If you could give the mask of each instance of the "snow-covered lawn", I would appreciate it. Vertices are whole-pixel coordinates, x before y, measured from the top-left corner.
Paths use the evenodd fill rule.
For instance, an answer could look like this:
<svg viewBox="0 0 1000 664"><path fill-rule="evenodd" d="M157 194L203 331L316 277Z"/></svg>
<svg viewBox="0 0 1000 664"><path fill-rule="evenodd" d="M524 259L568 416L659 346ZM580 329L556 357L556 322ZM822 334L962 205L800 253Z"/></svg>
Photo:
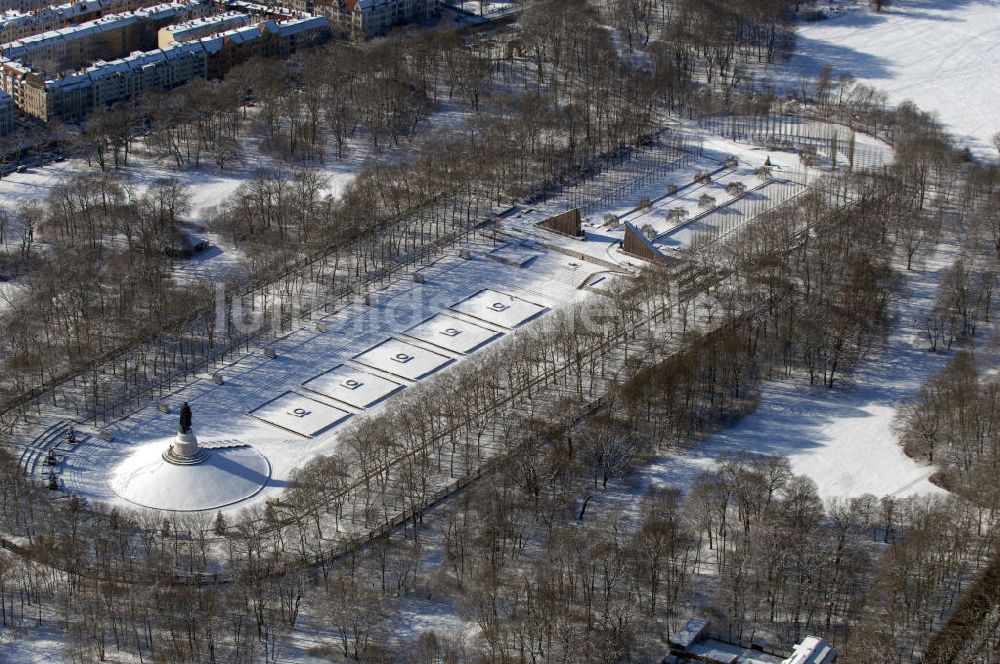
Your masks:
<svg viewBox="0 0 1000 664"><path fill-rule="evenodd" d="M826 63L834 67L834 77L847 73L888 93L890 102L896 104L909 99L925 110L936 112L945 126L977 153L996 158L996 150L990 146L990 136L1000 130L1000 119L996 112L1000 97L997 73L1000 69L1000 0L895 0L886 11L877 15L863 6L834 15L828 19L800 25L796 54L790 62L770 74L785 87L794 87L799 74L814 77Z"/></svg>

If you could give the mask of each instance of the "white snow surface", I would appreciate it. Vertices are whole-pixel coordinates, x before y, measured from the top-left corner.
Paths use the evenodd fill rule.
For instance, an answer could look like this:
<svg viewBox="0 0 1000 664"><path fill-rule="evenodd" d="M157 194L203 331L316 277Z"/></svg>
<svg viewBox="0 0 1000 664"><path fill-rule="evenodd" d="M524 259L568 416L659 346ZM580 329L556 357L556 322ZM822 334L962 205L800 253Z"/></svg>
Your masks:
<svg viewBox="0 0 1000 664"><path fill-rule="evenodd" d="M342 364L326 372L322 373L301 384L304 388L318 393L336 401L358 408L366 408L375 404L402 389L402 385L371 373Z"/></svg>
<svg viewBox="0 0 1000 664"><path fill-rule="evenodd" d="M512 329L524 324L544 312L546 307L509 294L489 289L483 289L474 295L451 306L454 310L492 324L507 328Z"/></svg>
<svg viewBox="0 0 1000 664"><path fill-rule="evenodd" d="M437 314L407 330L405 334L451 352L464 355L474 351L501 336L502 332L497 332L446 314Z"/></svg>
<svg viewBox="0 0 1000 664"><path fill-rule="evenodd" d="M978 154L996 158L996 149L990 146L990 136L1000 130L1000 120L996 113L1000 98L997 74L1000 69L1000 0L896 0L880 14L863 7L843 12L828 19L800 25L796 53L791 62L771 73L786 87L795 87L797 74L814 77L826 63L833 67L835 78L844 73L852 74L856 79L885 91L894 105L908 99L924 110L936 112L946 127Z"/></svg>
<svg viewBox="0 0 1000 664"><path fill-rule="evenodd" d="M174 465L163 460L162 455L169 446L171 439L166 439L141 446L119 465L110 481L112 490L130 503L155 509L177 511L194 511L216 509L254 496L265 486L270 476L270 465L266 458L251 447L233 447L210 450L206 459L202 463L188 466Z"/></svg>
<svg viewBox="0 0 1000 664"><path fill-rule="evenodd" d="M450 363L452 359L406 342L395 339L389 339L355 357L355 361L381 371L413 381L423 378L439 370Z"/></svg>
<svg viewBox="0 0 1000 664"><path fill-rule="evenodd" d="M64 655L64 645L66 641L65 631L56 626L53 620L49 620L41 626L10 628L0 630L0 662L7 664L50 664L68 661Z"/></svg>
<svg viewBox="0 0 1000 664"><path fill-rule="evenodd" d="M274 399L268 401L248 413L254 417L282 429L287 430L307 438L311 438L347 419L352 414L293 391L287 391Z"/></svg>

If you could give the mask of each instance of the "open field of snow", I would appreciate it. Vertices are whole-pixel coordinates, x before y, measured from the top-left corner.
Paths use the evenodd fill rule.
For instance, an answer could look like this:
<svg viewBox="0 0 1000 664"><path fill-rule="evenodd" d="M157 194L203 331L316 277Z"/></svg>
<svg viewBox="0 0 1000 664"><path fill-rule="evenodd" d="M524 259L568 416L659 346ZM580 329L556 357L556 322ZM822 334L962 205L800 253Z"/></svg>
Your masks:
<svg viewBox="0 0 1000 664"><path fill-rule="evenodd" d="M10 664L53 664L66 661L64 653L66 636L64 630L58 628L50 621L41 627L35 626L30 629L6 629L0 632L0 661Z"/></svg>
<svg viewBox="0 0 1000 664"><path fill-rule="evenodd" d="M864 5L842 12L828 19L800 25L795 57L769 74L783 88L797 89L801 76L815 77L826 63L834 67L834 77L847 73L888 93L890 102L897 104L909 98L924 110L936 112L946 127L977 153L996 159L996 149L990 146L990 136L1000 130L1000 116L995 112L1000 100L1000 88L996 84L996 72L1000 70L1000 0L894 0L887 10L877 15Z"/></svg>

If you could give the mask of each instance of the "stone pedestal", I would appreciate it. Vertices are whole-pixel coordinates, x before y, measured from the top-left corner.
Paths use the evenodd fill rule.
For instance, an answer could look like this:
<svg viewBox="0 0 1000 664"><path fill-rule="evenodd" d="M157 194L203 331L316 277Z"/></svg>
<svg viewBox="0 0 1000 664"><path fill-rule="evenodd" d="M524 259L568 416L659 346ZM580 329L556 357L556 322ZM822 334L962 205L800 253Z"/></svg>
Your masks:
<svg viewBox="0 0 1000 664"><path fill-rule="evenodd" d="M208 450L200 448L196 436L192 433L181 433L179 432L167 451L163 453L163 459L168 462L177 465L192 465L200 463L208 456Z"/></svg>

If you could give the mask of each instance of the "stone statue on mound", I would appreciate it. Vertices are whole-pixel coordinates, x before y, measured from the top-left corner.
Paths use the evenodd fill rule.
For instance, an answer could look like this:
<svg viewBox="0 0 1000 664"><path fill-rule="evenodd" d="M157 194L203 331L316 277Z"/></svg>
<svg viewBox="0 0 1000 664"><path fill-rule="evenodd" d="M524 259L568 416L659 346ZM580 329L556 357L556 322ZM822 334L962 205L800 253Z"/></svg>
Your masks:
<svg viewBox="0 0 1000 664"><path fill-rule="evenodd" d="M209 451L199 447L197 438L192 431L192 412L188 403L184 402L180 410L179 421L179 429L170 447L163 455L164 460L175 465L193 465L204 461Z"/></svg>
<svg viewBox="0 0 1000 664"><path fill-rule="evenodd" d="M184 402L180 410L179 423L179 433L186 434L191 431L192 423L192 412L188 403Z"/></svg>

